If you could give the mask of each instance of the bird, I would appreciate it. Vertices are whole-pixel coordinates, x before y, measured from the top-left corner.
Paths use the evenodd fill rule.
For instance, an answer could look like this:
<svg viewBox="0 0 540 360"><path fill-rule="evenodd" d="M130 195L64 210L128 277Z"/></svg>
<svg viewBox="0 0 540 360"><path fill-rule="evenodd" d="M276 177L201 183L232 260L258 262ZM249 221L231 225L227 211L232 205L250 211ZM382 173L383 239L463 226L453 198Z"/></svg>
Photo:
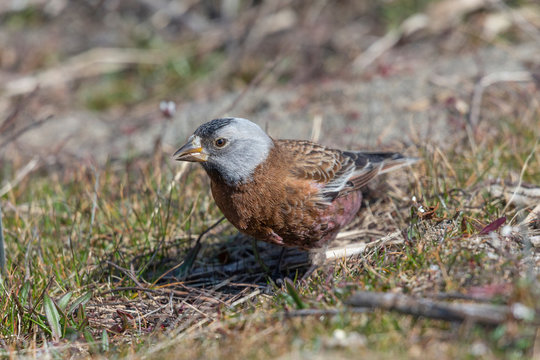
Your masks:
<svg viewBox="0 0 540 360"><path fill-rule="evenodd" d="M212 195L221 212L239 231L256 239L286 247L294 247L304 250L318 249L328 245L347 224L354 220L362 204L362 188L377 176L414 163L417 159L405 156L396 152L378 152L346 151L328 147L306 140L291 140L273 139L260 126L249 120L237 117L227 117L212 120L200 125L181 147L173 155L174 160L200 163L210 178Z"/></svg>

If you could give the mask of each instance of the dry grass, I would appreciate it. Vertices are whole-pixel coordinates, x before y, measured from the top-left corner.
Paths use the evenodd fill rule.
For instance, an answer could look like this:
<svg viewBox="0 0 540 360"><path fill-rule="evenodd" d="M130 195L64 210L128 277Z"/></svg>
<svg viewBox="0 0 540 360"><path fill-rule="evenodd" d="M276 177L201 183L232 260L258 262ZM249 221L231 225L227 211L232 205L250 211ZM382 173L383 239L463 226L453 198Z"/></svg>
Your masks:
<svg viewBox="0 0 540 360"><path fill-rule="evenodd" d="M421 158L420 164L385 178L366 190L365 204L351 229L355 235L331 246L342 246L348 242L372 244L362 254L325 263L305 280L301 280L315 254L288 250L280 278L273 273L281 249L240 236L221 216L210 195L208 179L200 168L173 163L157 138L152 154L128 153L97 166L74 155L66 158L59 154L63 144L28 159L17 140L27 129L46 122L49 102L61 109L83 102L93 110L108 110L112 119L123 117L123 109L146 99L152 108L165 93L196 98L231 89L243 91L231 108L273 71L272 87L283 81L297 82L336 77L348 80L354 62L368 45L352 49L348 37L339 36L335 22L356 25L341 34L359 31L356 15L371 23L368 38L385 34L387 28L399 27L393 46L408 39L402 20L426 2L390 1L388 6L339 5L336 9L300 1L296 10L308 19L282 38L279 30L265 28L248 39L250 25L267 16L286 13L292 3L286 0L278 10L270 1L238 15L239 28L230 34L218 24L205 34L207 41L194 41L191 32L169 48L175 61L159 52L160 65L149 65L144 61L112 76L94 77L74 71L75 75L50 86L55 90L36 92L10 102L9 116L0 123L0 148L13 143L12 158L0 157L0 202L7 263L0 280L0 357L124 358L351 358L531 358L540 354L540 334L533 318L509 319L495 326L481 326L470 321L455 323L412 316L381 309L358 309L344 305L355 290L390 292L446 301L498 304L540 311L540 251L531 240L540 235L540 219L531 210L539 205L540 163L540 108L537 85L528 73L514 78L525 83L505 81L478 90L470 105L462 100L476 91L449 82L448 96L417 107L435 106L447 116L445 143L435 143L412 133L407 152ZM441 48L476 49L479 41L474 31L493 10L482 8L470 13L471 20L430 34ZM388 76L392 69L370 61L371 68L353 79ZM37 63L21 64L21 72L42 69L46 52L31 57L15 53ZM36 9L5 17L15 21L45 21ZM292 46L313 29L320 29L305 47ZM194 11L186 16L202 16L204 2L194 1ZM128 125L133 127L155 119L143 114ZM516 25L504 34L510 38L524 36ZM320 137L322 117L315 116L314 137ZM400 234L394 242L374 242L390 233ZM77 9L99 5L66 2ZM131 127L117 128L118 136L129 134ZM134 39L145 44L163 39Z"/></svg>
<svg viewBox="0 0 540 360"><path fill-rule="evenodd" d="M447 358L464 357L478 353L487 358L532 356L536 327L526 322L509 321L492 328L423 319L380 310L356 312L342 304L355 289L398 292L431 298L457 298L538 308L539 255L526 239L539 234L539 229L518 227L534 204L507 205L505 198L489 193L490 184L540 183L537 135L529 129L540 129L540 108L534 107L534 113L511 121L502 114L476 128L474 151L466 134L453 138L453 150L444 150L430 143L416 149L423 162L399 176L391 176L368 191L366 205L354 226L364 230L356 241L372 241L399 228L403 233L402 243L372 248L363 254L324 265L305 281L296 280L306 270L307 255L293 250L287 254L285 274L295 281L276 284L268 270L274 266L280 249L258 243L262 264L255 258L252 241L241 236L225 221L203 234L220 216L209 194L207 178L200 169L173 164L158 147L153 157L112 163L101 169L81 166L39 171L23 179L4 197L3 208L8 263L6 276L2 277L0 299L2 344L4 355L121 356L137 353L137 357L193 358L198 357L268 358L286 354L291 357L313 354L348 356L359 353L376 357L438 355ZM504 215L511 227L482 235L482 229ZM201 233L200 250L196 259L189 253ZM504 93L491 93L489 99L503 101ZM524 94L521 98L525 104L532 98ZM12 164L13 174L23 165ZM304 314L298 309L314 309Z"/></svg>

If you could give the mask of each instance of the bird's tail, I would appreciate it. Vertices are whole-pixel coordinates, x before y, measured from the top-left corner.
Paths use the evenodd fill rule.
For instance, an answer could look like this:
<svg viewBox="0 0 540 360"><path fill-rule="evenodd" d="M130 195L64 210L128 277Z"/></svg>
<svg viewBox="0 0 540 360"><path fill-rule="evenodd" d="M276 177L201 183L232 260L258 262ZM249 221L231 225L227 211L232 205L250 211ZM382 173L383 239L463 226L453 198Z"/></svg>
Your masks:
<svg viewBox="0 0 540 360"><path fill-rule="evenodd" d="M383 174L404 167L409 166L421 160L413 157L407 157L399 153L393 152L362 152L362 154L368 158L371 163L375 166L378 164L380 164L379 174Z"/></svg>

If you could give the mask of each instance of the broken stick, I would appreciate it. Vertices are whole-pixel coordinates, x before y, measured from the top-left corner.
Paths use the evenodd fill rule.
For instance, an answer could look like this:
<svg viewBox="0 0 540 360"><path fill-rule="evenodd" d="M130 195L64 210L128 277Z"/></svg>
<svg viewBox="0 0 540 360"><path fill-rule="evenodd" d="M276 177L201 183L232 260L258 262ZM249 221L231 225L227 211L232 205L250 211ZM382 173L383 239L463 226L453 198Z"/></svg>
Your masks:
<svg viewBox="0 0 540 360"><path fill-rule="evenodd" d="M368 292L364 291L360 291L353 294L345 303L351 306L356 307L379 308L388 310L392 310L412 315L451 321L470 321L486 325L494 325L502 323L508 319L523 320L523 319L530 320L536 323L540 320L534 313L534 309L528 309L533 313L524 318L522 314L521 308L513 307L502 305L484 304L464 303L453 303L438 301L422 298L417 298L402 294Z"/></svg>

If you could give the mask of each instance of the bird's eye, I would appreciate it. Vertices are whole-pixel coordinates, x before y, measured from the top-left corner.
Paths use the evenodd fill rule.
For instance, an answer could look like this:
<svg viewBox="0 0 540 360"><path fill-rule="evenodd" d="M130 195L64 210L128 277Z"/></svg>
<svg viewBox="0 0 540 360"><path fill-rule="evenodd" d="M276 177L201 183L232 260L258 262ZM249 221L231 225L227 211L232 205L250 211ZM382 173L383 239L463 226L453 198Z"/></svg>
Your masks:
<svg viewBox="0 0 540 360"><path fill-rule="evenodd" d="M221 148L225 146L227 142L227 140L223 138L219 138L215 140L215 146Z"/></svg>

